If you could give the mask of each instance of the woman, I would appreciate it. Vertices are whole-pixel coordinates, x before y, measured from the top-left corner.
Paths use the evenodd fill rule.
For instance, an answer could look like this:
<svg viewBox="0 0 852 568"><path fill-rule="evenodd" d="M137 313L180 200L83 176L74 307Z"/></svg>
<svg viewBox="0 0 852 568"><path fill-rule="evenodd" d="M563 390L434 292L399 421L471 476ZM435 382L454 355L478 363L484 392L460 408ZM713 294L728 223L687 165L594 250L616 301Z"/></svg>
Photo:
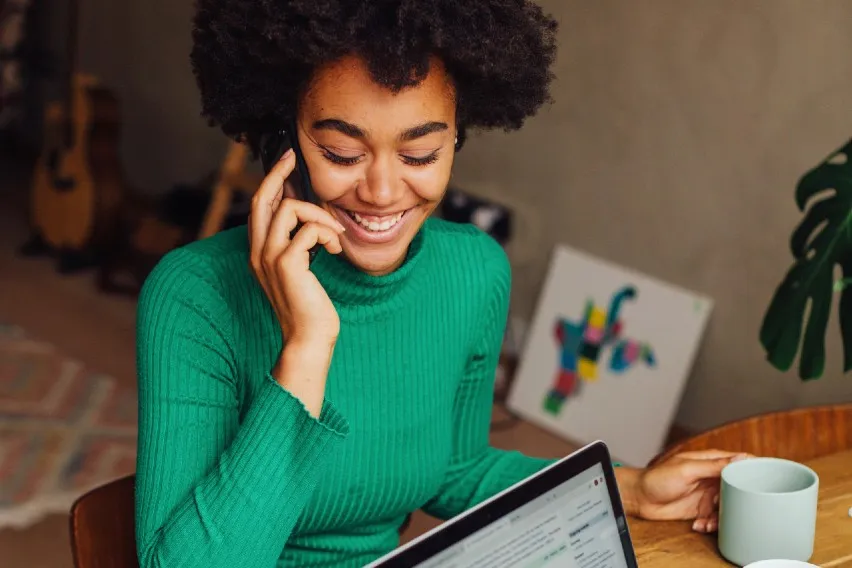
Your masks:
<svg viewBox="0 0 852 568"><path fill-rule="evenodd" d="M516 129L547 100L556 25L533 4L523 0L200 0L191 56L206 115L229 135L256 147L261 136L296 117L299 139L320 205L295 200L289 179L296 163L291 151L275 164L255 194L249 223L169 253L149 277L139 301L138 344L140 419L137 483L138 556L143 567L361 566L397 546L400 523L416 508L446 520L553 462L488 447L493 382L508 306L511 272L502 248L478 229L429 218L447 189L455 151L462 146L466 127ZM650 469L618 468L618 482L628 512L650 519L694 519L696 530L715 530L718 475L733 453L684 454ZM322 246L312 264L308 250Z"/></svg>

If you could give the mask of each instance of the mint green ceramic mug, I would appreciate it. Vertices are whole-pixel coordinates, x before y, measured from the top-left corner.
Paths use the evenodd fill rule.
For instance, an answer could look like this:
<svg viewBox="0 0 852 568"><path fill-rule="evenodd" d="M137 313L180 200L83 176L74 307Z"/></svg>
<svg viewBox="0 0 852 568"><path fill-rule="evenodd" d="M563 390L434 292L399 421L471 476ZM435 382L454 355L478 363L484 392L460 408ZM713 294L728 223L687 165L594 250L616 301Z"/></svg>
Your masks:
<svg viewBox="0 0 852 568"><path fill-rule="evenodd" d="M721 491L719 507L718 547L721 555L739 567L762 560L781 559L808 561L813 553L817 512L819 477L813 470L797 462L775 458L757 457L734 462L724 468L721 475Z"/></svg>

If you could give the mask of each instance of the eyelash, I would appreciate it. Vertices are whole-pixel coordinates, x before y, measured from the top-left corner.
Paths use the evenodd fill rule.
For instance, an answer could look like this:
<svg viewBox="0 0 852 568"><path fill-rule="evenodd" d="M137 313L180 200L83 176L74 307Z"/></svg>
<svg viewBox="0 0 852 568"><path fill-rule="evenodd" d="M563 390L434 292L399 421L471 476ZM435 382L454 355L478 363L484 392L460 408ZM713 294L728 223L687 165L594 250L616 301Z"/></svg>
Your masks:
<svg viewBox="0 0 852 568"><path fill-rule="evenodd" d="M424 166L429 165L437 161L438 157L438 152L436 151L422 158L416 158L408 156L402 156L403 161L407 164L414 166Z"/></svg>
<svg viewBox="0 0 852 568"><path fill-rule="evenodd" d="M338 165L349 166L356 164L360 160L360 156L356 157L345 157L334 153L326 149L323 149L324 156L331 162ZM408 165L415 166L427 166L437 161L438 157L438 152L436 151L431 154L422 158L417 158L409 156L401 156L403 161Z"/></svg>
<svg viewBox="0 0 852 568"><path fill-rule="evenodd" d="M355 157L346 157L335 154L329 151L324 149L323 152L324 156L330 161L335 164L348 166L356 164L359 160L361 156Z"/></svg>

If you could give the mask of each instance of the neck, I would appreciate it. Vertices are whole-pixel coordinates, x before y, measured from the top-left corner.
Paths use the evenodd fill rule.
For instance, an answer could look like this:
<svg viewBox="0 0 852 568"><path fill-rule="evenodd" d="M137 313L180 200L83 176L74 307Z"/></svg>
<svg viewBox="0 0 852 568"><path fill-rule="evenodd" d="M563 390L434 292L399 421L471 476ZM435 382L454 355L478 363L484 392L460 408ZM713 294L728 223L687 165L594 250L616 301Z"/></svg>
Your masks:
<svg viewBox="0 0 852 568"><path fill-rule="evenodd" d="M405 256L393 270L382 274L371 274L357 268L342 255L332 255L324 249L319 250L311 268L333 302L341 318L360 318L362 308L368 310L371 315L382 312L384 308L398 307L411 290L411 276L424 253L428 239L428 228L426 223L417 234L410 245Z"/></svg>
<svg viewBox="0 0 852 568"><path fill-rule="evenodd" d="M363 270L364 273L370 276L378 278L391 274L401 267L407 257L407 253L406 256L404 256L398 260L389 268L384 269L377 271L367 270Z"/></svg>

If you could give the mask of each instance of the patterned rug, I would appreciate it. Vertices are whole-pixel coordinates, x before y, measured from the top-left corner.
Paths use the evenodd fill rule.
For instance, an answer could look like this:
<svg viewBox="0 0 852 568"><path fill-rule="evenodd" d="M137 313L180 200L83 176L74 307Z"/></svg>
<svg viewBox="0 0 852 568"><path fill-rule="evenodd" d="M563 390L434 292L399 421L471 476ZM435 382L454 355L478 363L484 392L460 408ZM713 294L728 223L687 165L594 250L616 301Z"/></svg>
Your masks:
<svg viewBox="0 0 852 568"><path fill-rule="evenodd" d="M48 344L30 337L20 328L0 324L0 527L25 528L50 513L67 512L75 499L93 487L133 472L135 468L137 403L135 390L118 388L114 379L88 370L82 364L67 357Z"/></svg>

